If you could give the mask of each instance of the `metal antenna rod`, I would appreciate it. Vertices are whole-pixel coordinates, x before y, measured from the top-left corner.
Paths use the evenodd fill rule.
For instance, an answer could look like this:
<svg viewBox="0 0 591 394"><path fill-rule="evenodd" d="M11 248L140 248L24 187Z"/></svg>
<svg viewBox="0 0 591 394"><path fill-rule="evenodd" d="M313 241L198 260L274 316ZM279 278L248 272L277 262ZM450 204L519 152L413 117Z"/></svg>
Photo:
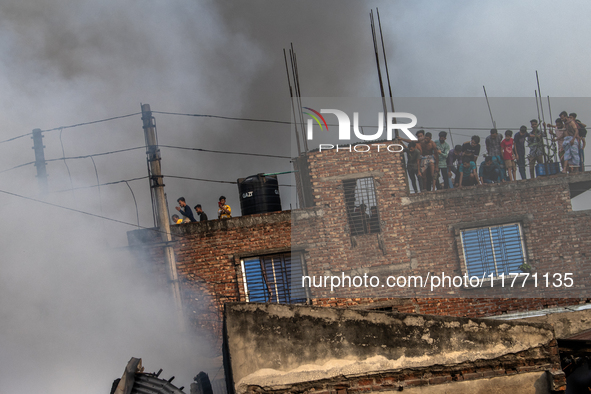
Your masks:
<svg viewBox="0 0 591 394"><path fill-rule="evenodd" d="M537 111L538 115L538 123L540 120L540 111L538 99L538 94L537 90L534 90L536 102Z"/></svg>
<svg viewBox="0 0 591 394"><path fill-rule="evenodd" d="M546 128L544 115L542 97L540 87L539 79L538 75L538 71L536 69L536 78L540 103L542 119L542 123L544 132L544 137L546 141L546 142L544 150L545 152L547 147L548 151L548 153L547 156L549 160L550 154L550 145L548 139L547 129Z"/></svg>
<svg viewBox="0 0 591 394"><path fill-rule="evenodd" d="M536 100L536 104L538 116L538 132L540 131L539 128L540 122L541 124L540 115L540 110L541 98L541 96L539 101L538 99L538 94L537 90L534 90ZM546 153L547 142L545 145L544 143L543 150L544 154L543 155L546 163L549 157L549 154ZM540 100L540 104L539 102Z"/></svg>
<svg viewBox="0 0 591 394"><path fill-rule="evenodd" d="M538 90L538 94L540 99L540 103L542 118L542 122L545 123L543 108L541 91L540 89L540 85L538 76L538 72L536 69L536 77Z"/></svg>
<svg viewBox="0 0 591 394"><path fill-rule="evenodd" d="M384 90L380 64L379 60L379 56L377 44L377 39L373 14L373 9L370 13L370 19L371 25L372 35L374 46L374 51L375 55L379 81L380 89L382 100L384 114L385 119L387 115L387 107L385 98L385 94Z"/></svg>
<svg viewBox="0 0 591 394"><path fill-rule="evenodd" d="M383 54L385 66L388 85L390 100L392 112L395 112L393 101L393 96L392 92L388 66L387 61L387 57L385 49L384 41L383 36L379 12L378 8L376 6L376 12L378 19L378 24L380 32L380 37L382 45ZM397 138L399 137L399 133L398 129L395 129L395 137ZM397 123L396 118L393 118L394 122Z"/></svg>
<svg viewBox="0 0 591 394"><path fill-rule="evenodd" d="M489 102L486 90L484 85L483 84L483 88L485 96L486 99L489 112L493 126L493 128L497 129L496 128L496 122L494 121L492 113Z"/></svg>
<svg viewBox="0 0 591 394"><path fill-rule="evenodd" d="M305 141L305 125L304 125L302 112L297 83L296 75L295 71L294 58L293 44L292 43L289 51L291 68L292 79L294 83L294 87L295 101L297 110L298 120L303 131L302 132L303 135L301 140ZM304 145L303 151L307 151Z"/></svg>
<svg viewBox="0 0 591 394"><path fill-rule="evenodd" d="M289 74L289 70L287 62L287 58L285 49L283 49L287 76L288 83L291 101L293 114L294 118L294 125L297 144L298 156L301 154L300 138L299 136L297 124L297 119L295 111L293 92L292 88Z"/></svg>
<svg viewBox="0 0 591 394"><path fill-rule="evenodd" d="M299 109L302 126L304 123L303 111L302 108L303 108L301 100L301 93L299 79L299 73L297 65L297 57L295 51L293 51L293 56L294 66L296 81L297 92L299 103ZM309 149L308 150L307 138L303 138L304 148L307 153ZM291 44L292 46L292 51L293 49L293 44Z"/></svg>
<svg viewBox="0 0 591 394"><path fill-rule="evenodd" d="M553 160L555 160L557 159L556 154L558 151L558 140L556 140L553 144L552 142L553 150ZM548 95L547 97L548 104L549 110L550 122L554 122L551 111L550 97ZM556 146L553 145L556 144Z"/></svg>

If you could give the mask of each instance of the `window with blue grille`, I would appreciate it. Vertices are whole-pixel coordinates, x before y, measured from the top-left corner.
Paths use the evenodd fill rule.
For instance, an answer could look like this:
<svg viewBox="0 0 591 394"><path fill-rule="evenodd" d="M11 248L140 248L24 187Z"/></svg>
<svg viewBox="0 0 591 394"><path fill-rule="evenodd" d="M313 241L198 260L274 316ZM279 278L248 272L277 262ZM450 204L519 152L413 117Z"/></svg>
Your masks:
<svg viewBox="0 0 591 394"><path fill-rule="evenodd" d="M494 277L503 274L507 276L511 273L519 273L524 272L523 267L528 267L524 247L522 227L519 223L513 223L504 225L467 229L461 231L461 239L466 270L468 276L488 277L492 273Z"/></svg>
<svg viewBox="0 0 591 394"><path fill-rule="evenodd" d="M307 293L306 288L302 287L302 276L304 276L303 256L299 253L282 253L270 255L260 256L245 258L241 260L241 264L246 300L248 302L296 303L302 303L307 301Z"/></svg>

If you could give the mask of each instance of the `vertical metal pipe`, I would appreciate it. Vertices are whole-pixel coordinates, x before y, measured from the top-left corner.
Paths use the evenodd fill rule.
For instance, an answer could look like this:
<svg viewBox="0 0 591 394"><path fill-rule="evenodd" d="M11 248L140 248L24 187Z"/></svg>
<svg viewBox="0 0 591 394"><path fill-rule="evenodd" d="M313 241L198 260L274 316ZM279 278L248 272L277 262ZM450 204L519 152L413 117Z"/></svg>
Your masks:
<svg viewBox="0 0 591 394"><path fill-rule="evenodd" d="M545 123L545 120L543 108L543 104L538 74L538 72L536 69L536 78L540 103L541 112L542 118L542 124L544 132L544 137L546 141L544 145L544 152L548 163L550 160L550 144L548 139L548 135ZM548 152L546 153L546 148Z"/></svg>
<svg viewBox="0 0 591 394"><path fill-rule="evenodd" d="M486 90L484 85L483 84L483 88L485 96L487 103L488 108L491 119L492 125L493 123L493 128L497 129L496 128L496 122L494 121L492 113L489 102Z"/></svg>
<svg viewBox="0 0 591 394"><path fill-rule="evenodd" d="M299 136L298 129L297 123L298 124L297 116L295 110L294 101L294 97L292 88L290 80L289 70L287 60L286 53L285 49L283 50L287 76L291 102L294 119L294 125L297 145L298 157L301 153L300 138ZM305 136L305 132L303 132L304 138L306 138Z"/></svg>
<svg viewBox="0 0 591 394"><path fill-rule="evenodd" d="M378 23L382 48L383 53L387 79L389 92L391 108L392 112L395 112L393 101L393 96L389 74L389 70L387 60L387 58L383 36L380 17L378 8L376 6L376 12L378 19ZM395 128L395 137L398 138L399 136L399 130ZM393 117L394 123L397 123L397 119Z"/></svg>
<svg viewBox="0 0 591 394"><path fill-rule="evenodd" d="M291 43L291 49L290 54L292 61L292 67L294 74L294 82L298 104L298 109L300 117L302 128L305 128L304 124L301 97L301 93L299 79L299 74L297 64L297 60L295 52L293 48L293 43ZM308 148L307 139L303 131L303 140L304 150L308 153Z"/></svg>
<svg viewBox="0 0 591 394"><path fill-rule="evenodd" d="M376 11L378 18L378 23L379 27L382 46L383 53L386 72L390 99L391 106L392 112L395 112L393 101L393 96L392 92L388 66L383 36L379 12L378 8L376 6ZM399 138L399 130L395 128L395 138ZM397 122L396 118L393 118L394 123L398 123Z"/></svg>
<svg viewBox="0 0 591 394"><path fill-rule="evenodd" d="M377 69L381 95L384 114L384 127L386 127L387 109L384 90L380 64L379 60L379 56L377 43L377 39L373 14L373 9L370 13L370 18L372 34Z"/></svg>

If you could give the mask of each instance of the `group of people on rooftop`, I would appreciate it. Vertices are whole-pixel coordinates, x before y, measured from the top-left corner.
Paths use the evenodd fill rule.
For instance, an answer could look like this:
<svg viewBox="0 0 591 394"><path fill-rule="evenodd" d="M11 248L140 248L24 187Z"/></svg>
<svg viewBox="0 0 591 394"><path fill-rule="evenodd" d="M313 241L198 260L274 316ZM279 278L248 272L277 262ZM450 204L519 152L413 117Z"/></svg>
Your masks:
<svg viewBox="0 0 591 394"><path fill-rule="evenodd" d="M182 219L176 214L172 216L173 224L179 224L197 222L193 213L193 212L183 196L177 199L179 206L175 207L176 209L183 217ZM231 207L226 202L226 196L220 196L218 203L218 219L231 218ZM201 205L197 203L194 207L196 213L199 219L199 222L203 222L209 219L203 210Z"/></svg>
<svg viewBox="0 0 591 394"><path fill-rule="evenodd" d="M416 133L417 141L401 138L408 144L405 148L407 155L407 169L414 193L418 192L504 182L516 180L516 173L518 168L521 179L526 179L526 157L529 165L530 178L536 178L536 164L550 163L556 152L555 142L558 147L558 155L563 174L584 171L584 149L586 145L586 125L577 120L577 114L563 111L553 125L543 123L544 130L541 130L537 119L530 120L531 130L524 126L514 135L512 130L506 130L503 138L495 128L491 129L490 134L485 140L487 153L477 170L477 159L481 151L480 137L476 135L466 142L451 149L447 142L447 132L441 130L438 141L433 141L431 133L420 130ZM527 141L530 154L526 155L525 145ZM552 139L548 141L547 128ZM444 181L440 181L440 174Z"/></svg>

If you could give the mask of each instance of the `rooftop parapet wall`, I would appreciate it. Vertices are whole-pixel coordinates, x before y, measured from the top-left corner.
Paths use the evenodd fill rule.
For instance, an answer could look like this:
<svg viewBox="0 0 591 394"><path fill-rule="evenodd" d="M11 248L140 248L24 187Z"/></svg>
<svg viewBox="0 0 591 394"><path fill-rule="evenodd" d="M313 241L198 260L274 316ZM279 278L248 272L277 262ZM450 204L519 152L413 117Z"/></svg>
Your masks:
<svg viewBox="0 0 591 394"><path fill-rule="evenodd" d="M358 310L265 304L232 304L226 304L224 316L224 339L227 352L225 356L226 371L231 371L236 390L240 393L248 391L250 386L264 387L266 391L286 391L302 382L333 381L345 382L352 378L367 379L412 369L415 378L401 377L400 386L410 385L423 370L464 373L468 377L470 368L490 369L493 373L488 377L505 375L506 369L524 367L521 372L540 371L559 367L555 338L550 325L408 314L368 312ZM445 378L425 384L447 383Z"/></svg>

